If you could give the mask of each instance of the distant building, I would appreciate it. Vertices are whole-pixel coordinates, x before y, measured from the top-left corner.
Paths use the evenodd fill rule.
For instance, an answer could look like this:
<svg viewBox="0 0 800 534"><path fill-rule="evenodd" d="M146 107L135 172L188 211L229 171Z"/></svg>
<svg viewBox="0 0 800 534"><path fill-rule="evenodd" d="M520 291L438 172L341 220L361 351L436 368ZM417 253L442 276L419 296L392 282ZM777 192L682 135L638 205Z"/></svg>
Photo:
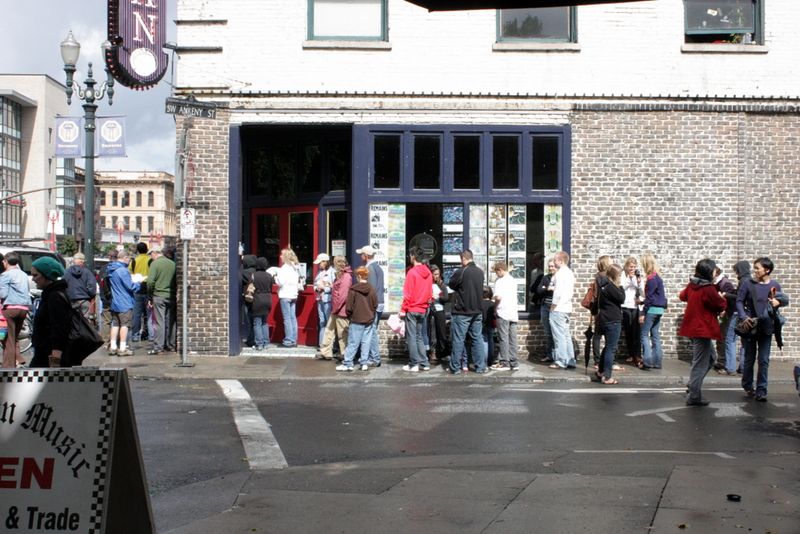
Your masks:
<svg viewBox="0 0 800 534"><path fill-rule="evenodd" d="M97 193L99 200L99 223L104 241L109 241L106 236L121 236L123 242L135 241L135 235L139 234L139 240L152 244L168 242L172 242L176 236L176 214L174 200L174 176L165 172L127 171L105 171L96 173Z"/></svg>

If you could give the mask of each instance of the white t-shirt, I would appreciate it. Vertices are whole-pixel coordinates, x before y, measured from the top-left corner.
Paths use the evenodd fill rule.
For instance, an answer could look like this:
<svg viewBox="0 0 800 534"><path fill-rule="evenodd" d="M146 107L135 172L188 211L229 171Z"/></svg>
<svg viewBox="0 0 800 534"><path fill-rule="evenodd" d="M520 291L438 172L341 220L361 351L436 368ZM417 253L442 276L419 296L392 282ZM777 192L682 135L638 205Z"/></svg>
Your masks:
<svg viewBox="0 0 800 534"><path fill-rule="evenodd" d="M500 298L495 307L495 312L497 316L507 321L514 322L518 322L517 283L509 272L502 277L498 278L495 283L494 296Z"/></svg>
<svg viewBox="0 0 800 534"><path fill-rule="evenodd" d="M278 297L282 299L296 299L299 291L299 275L294 266L288 263L284 263L279 269L276 279L276 283L279 285Z"/></svg>
<svg viewBox="0 0 800 534"><path fill-rule="evenodd" d="M553 278L554 286L554 290L552 302L553 307L553 311L565 313L570 313L573 311L572 300L574 294L575 280L574 274L566 265L562 265L556 272Z"/></svg>

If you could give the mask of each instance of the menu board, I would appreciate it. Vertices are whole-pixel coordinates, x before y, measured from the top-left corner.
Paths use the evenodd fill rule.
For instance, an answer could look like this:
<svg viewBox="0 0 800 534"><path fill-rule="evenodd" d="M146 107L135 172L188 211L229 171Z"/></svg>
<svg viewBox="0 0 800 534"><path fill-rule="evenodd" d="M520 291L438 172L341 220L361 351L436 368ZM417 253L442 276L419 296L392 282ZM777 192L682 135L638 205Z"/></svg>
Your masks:
<svg viewBox="0 0 800 534"><path fill-rule="evenodd" d="M404 285L406 273L406 204L387 204L387 260L386 283L388 292L386 296L385 307L386 311L398 311L402 302Z"/></svg>
<svg viewBox="0 0 800 534"><path fill-rule="evenodd" d="M385 203L375 203L369 205L369 215L370 227L369 242L373 248L377 250L375 257L375 261L383 271L384 275L384 280L388 280L389 222L389 205ZM387 299L389 290L389 286L385 282L384 287L385 292L384 297L385 307L388 307Z"/></svg>

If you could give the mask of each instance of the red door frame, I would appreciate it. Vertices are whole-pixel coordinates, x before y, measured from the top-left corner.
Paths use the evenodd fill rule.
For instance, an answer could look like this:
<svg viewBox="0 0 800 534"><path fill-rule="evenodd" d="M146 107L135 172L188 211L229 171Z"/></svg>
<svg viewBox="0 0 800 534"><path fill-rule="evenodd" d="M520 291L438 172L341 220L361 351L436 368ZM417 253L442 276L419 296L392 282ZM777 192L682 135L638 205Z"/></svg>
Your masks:
<svg viewBox="0 0 800 534"><path fill-rule="evenodd" d="M250 213L251 223L251 250L258 252L258 231L257 218L261 215L278 215L279 234L278 238L280 250L287 248L290 244L289 225L291 213L312 213L313 219L313 245L312 262L318 253L319 223L318 216L320 208L316 205L301 205L277 208L252 208ZM306 280L306 284L299 294L296 307L298 324L298 345L317 346L319 337L318 319L315 294L313 290L313 278L316 274L317 266L312 264L312 280ZM272 300L273 304L268 319L270 334L270 342L279 343L283 340L283 320L277 296L277 288L273 288Z"/></svg>

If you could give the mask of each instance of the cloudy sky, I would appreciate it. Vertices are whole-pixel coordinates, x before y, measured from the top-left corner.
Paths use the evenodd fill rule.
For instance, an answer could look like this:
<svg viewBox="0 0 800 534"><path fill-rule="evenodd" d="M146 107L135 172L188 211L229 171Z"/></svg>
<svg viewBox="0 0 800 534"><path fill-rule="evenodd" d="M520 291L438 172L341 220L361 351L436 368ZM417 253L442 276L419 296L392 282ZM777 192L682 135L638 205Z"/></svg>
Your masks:
<svg viewBox="0 0 800 534"><path fill-rule="evenodd" d="M46 74L63 83L65 79L59 46L70 29L82 47L75 79L84 80L87 62L93 62L95 78L105 79L105 72L96 68L102 64L100 46L106 38L106 0L0 0L1 27L0 36L0 73L25 74ZM116 84L113 106L109 106L105 99L99 104L98 115L127 115L127 158L97 158L96 170L119 170L174 171L175 128L173 117L164 113L164 101L170 95L171 65L159 84L148 91L134 91ZM175 42L176 0L166 0L168 9L167 41ZM78 100L73 97L72 109L73 115L82 116L83 111ZM76 164L83 166L82 159Z"/></svg>

